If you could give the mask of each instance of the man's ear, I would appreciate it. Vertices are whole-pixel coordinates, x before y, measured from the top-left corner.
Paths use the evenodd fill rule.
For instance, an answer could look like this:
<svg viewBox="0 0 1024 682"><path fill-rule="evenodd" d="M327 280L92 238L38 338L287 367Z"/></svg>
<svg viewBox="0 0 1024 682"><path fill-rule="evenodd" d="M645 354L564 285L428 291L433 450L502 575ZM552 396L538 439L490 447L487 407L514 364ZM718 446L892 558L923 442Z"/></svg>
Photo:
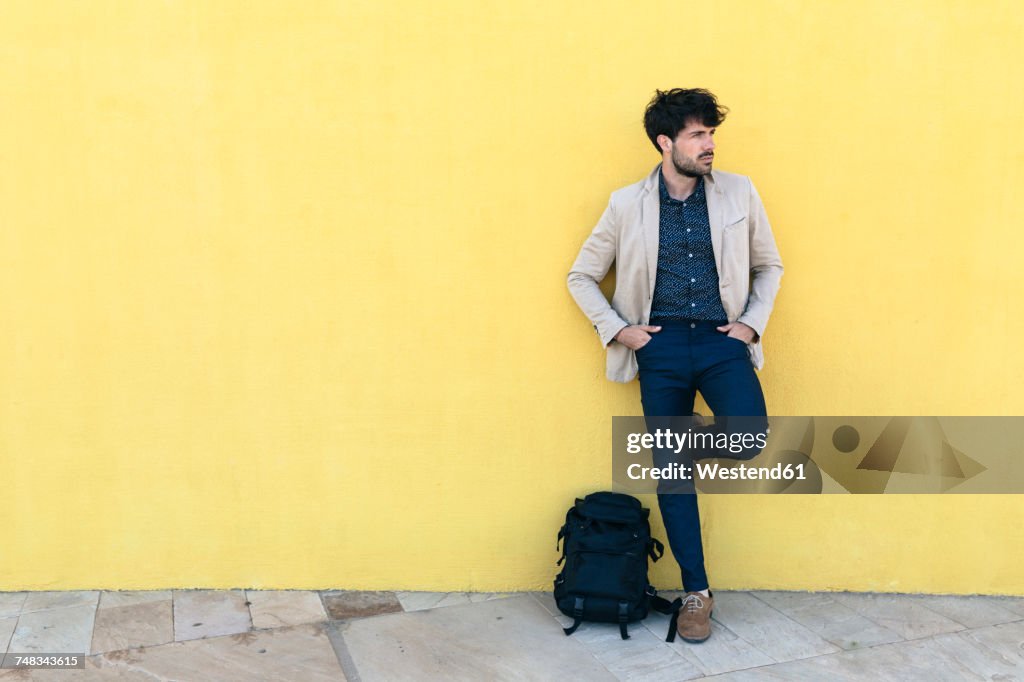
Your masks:
<svg viewBox="0 0 1024 682"><path fill-rule="evenodd" d="M656 140L660 148L665 152L670 151L671 147L672 141L667 135L662 134L657 136Z"/></svg>

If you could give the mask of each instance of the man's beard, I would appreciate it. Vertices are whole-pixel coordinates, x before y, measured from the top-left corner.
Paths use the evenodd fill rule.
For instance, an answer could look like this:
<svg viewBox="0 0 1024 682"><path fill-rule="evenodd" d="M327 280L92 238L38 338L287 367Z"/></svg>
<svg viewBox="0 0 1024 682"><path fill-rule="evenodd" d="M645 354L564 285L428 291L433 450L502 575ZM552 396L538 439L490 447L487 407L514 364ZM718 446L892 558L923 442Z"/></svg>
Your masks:
<svg viewBox="0 0 1024 682"><path fill-rule="evenodd" d="M678 173L687 177L697 178L702 177L710 173L711 169L709 166L706 171L698 165L696 161L685 156L673 154L672 161L675 168Z"/></svg>

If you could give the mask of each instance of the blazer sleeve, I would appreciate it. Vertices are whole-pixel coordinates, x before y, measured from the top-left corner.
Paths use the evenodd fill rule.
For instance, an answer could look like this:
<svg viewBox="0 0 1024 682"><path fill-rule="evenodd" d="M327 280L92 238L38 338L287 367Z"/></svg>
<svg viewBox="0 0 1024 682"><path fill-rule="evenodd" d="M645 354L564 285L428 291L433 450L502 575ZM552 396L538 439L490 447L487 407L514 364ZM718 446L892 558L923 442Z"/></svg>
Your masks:
<svg viewBox="0 0 1024 682"><path fill-rule="evenodd" d="M613 205L611 200L594 229L584 243L568 275L568 289L580 308L593 325L604 347L611 343L617 333L628 325L615 311L599 288L599 284L605 277L616 257L619 227Z"/></svg>
<svg viewBox="0 0 1024 682"><path fill-rule="evenodd" d="M764 333L772 310L783 272L783 266L764 207L758 194L751 181L749 200L749 216L750 224L749 239L751 282L750 293L745 311L738 320L754 329L759 337Z"/></svg>

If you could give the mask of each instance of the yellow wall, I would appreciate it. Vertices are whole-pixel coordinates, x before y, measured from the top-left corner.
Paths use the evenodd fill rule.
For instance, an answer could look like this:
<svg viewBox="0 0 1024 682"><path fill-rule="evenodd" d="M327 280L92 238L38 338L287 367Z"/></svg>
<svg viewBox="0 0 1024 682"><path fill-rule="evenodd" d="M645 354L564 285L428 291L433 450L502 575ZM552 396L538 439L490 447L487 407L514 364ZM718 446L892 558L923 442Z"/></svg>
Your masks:
<svg viewBox="0 0 1024 682"><path fill-rule="evenodd" d="M2 482L0 590L190 586L319 587L503 590L547 588L555 570L554 533L573 496L610 485L610 416L639 412L638 387L604 381L602 349L564 287L568 268L612 190L641 177L657 160L640 127L642 109L655 87L708 86L733 110L719 134L718 167L753 176L765 200L788 271L766 341L769 362L761 375L772 414L1012 414L1024 412L1021 306L1024 16L1019 3L922 0L649 2L639 9L620 2L186 2L65 2L0 3L0 478ZM1024 594L1022 505L1016 496L736 496L702 499L711 582L718 588L844 589ZM679 585L674 564L665 560L654 573L659 586Z"/></svg>

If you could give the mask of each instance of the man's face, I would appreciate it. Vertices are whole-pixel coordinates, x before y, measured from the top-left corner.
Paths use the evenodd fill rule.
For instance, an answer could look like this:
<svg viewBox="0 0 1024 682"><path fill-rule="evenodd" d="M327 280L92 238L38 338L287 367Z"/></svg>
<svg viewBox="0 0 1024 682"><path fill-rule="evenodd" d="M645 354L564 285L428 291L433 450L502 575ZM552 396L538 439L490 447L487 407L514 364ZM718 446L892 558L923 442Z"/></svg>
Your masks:
<svg viewBox="0 0 1024 682"><path fill-rule="evenodd" d="M717 128L708 127L695 120L691 119L679 132L674 140L668 142L672 162L677 172L688 177L701 177L710 173L712 169L715 145L713 137Z"/></svg>

